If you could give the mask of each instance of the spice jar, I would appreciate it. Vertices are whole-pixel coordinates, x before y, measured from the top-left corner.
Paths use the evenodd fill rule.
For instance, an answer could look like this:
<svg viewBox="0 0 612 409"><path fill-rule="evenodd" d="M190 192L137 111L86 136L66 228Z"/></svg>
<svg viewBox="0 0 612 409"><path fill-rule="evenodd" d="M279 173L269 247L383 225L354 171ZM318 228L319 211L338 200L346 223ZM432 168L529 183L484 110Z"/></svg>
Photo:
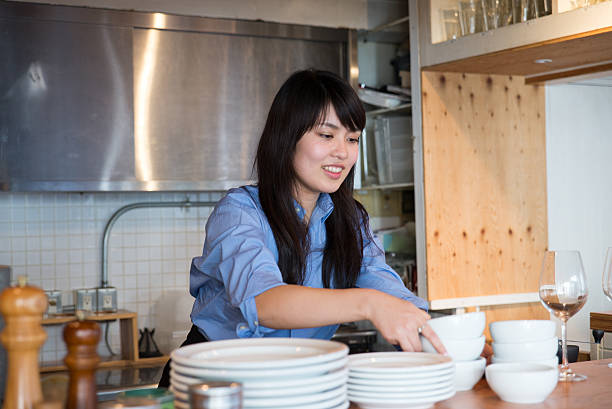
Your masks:
<svg viewBox="0 0 612 409"><path fill-rule="evenodd" d="M191 409L242 409L242 385L236 382L216 381L211 381L189 386L189 396Z"/></svg>

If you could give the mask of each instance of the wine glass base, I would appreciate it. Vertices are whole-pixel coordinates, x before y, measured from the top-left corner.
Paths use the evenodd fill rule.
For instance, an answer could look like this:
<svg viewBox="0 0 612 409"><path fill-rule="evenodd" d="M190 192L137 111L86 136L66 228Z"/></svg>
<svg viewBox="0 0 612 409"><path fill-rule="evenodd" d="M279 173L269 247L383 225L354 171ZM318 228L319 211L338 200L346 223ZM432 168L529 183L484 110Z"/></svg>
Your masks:
<svg viewBox="0 0 612 409"><path fill-rule="evenodd" d="M569 372L560 372L559 375L559 382L576 382L583 381L587 379L587 376L568 371Z"/></svg>

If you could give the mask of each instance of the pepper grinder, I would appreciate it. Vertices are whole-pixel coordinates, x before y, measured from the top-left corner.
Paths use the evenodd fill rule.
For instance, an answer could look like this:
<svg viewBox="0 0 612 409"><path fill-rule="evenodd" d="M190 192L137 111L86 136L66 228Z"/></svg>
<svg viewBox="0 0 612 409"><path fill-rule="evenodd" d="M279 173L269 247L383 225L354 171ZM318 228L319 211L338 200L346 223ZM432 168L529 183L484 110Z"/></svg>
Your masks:
<svg viewBox="0 0 612 409"><path fill-rule="evenodd" d="M68 393L66 403L66 409L96 409L97 402L95 376L95 371L100 361L100 359L97 353L97 348L101 335L100 327L96 322L84 320L84 315L82 311L77 311L77 320L66 324L62 335L67 346L67 355L64 361L69 370L69 382Z"/></svg>
<svg viewBox="0 0 612 409"><path fill-rule="evenodd" d="M26 277L21 275L18 279L18 286L5 289L0 295L0 312L4 316L5 327L0 336L0 340L7 351L8 367L6 388L3 409L32 409L34 405L42 401L42 390L40 380L38 357L39 350L48 336L42 327L42 320L43 314L47 307L47 297L42 289L32 286L28 286Z"/></svg>

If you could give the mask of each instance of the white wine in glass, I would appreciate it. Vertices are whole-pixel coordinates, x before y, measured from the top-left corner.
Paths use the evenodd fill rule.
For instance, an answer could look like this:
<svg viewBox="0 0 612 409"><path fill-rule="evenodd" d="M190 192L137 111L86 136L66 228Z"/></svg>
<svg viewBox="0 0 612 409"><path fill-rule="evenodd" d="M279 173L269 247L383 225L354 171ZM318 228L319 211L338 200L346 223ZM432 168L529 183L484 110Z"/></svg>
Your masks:
<svg viewBox="0 0 612 409"><path fill-rule="evenodd" d="M588 292L585 274L581 257L579 251L547 251L544 256L539 285L539 297L545 307L561 320L562 356L562 362L559 368L559 381L580 381L586 379L586 376L574 373L569 367L567 359L567 345L566 326L567 320L579 311L587 300Z"/></svg>
<svg viewBox="0 0 612 409"><path fill-rule="evenodd" d="M604 293L611 302L612 300L612 246L607 249L602 280L602 287Z"/></svg>

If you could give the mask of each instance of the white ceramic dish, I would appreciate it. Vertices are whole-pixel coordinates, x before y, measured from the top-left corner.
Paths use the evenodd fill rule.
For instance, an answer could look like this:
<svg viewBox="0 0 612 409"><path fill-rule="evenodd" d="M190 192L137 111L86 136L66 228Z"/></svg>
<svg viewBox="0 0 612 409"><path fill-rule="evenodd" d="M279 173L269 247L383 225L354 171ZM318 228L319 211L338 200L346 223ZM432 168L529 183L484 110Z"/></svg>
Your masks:
<svg viewBox="0 0 612 409"><path fill-rule="evenodd" d="M262 380L248 380L242 382L243 391L243 395L256 396L281 396L288 393L284 391L300 388L304 390L312 390L320 388L339 382L347 382L348 378L348 368L342 367L326 374L309 377L302 377L282 379ZM180 383L187 385L204 382L206 379L178 374L172 369L170 372L172 381L173 377Z"/></svg>
<svg viewBox="0 0 612 409"><path fill-rule="evenodd" d="M454 368L450 368L443 371L430 372L419 377L419 374L401 375L371 374L371 376L365 375L365 377L361 377L360 374L356 373L357 376L349 376L348 383L353 384L379 386L395 386L400 387L408 385L412 386L427 385L446 382L454 378Z"/></svg>
<svg viewBox="0 0 612 409"><path fill-rule="evenodd" d="M371 398L377 398L381 397L385 399L417 399L435 397L445 394L455 390L453 385L449 384L445 388L434 390L418 392L386 392L382 393L378 392L368 392L353 390L349 388L348 392L352 397Z"/></svg>
<svg viewBox="0 0 612 409"><path fill-rule="evenodd" d="M535 341L539 341L549 339L556 335L556 323L550 320L509 320L507 321L497 321L489 324L490 332L494 342L507 343L514 343Z"/></svg>
<svg viewBox="0 0 612 409"><path fill-rule="evenodd" d="M485 372L486 380L491 389L503 400L508 402L525 404L530 403L538 403L544 401L549 394L554 390L558 380L558 369L544 365L521 363L497 363L487 366Z"/></svg>
<svg viewBox="0 0 612 409"><path fill-rule="evenodd" d="M280 399L274 402L266 402L266 406L251 406L251 403L247 400L243 400L243 409L249 409L265 407L274 407L286 409L330 409L349 408L349 403L345 392L340 395L312 403L296 404L292 397L289 397L282 400ZM178 392L171 387L170 389L175 395L174 403L176 408L182 409L183 408L188 409L191 407L188 403L188 395ZM271 405L279 405L277 406L269 406Z"/></svg>
<svg viewBox="0 0 612 409"><path fill-rule="evenodd" d="M483 333L486 323L485 312L472 312L470 313L451 315L432 319L426 322L436 333L441 339L471 339L480 337Z"/></svg>
<svg viewBox="0 0 612 409"><path fill-rule="evenodd" d="M276 387L260 388L249 385L243 384L243 396L245 399L256 398L264 398L288 396L296 396L306 394L314 394L338 388L346 384L348 378L346 368L339 374L343 376L336 376L333 378L326 378L323 376L319 382L311 384L306 383L289 386L286 385L282 386L280 381ZM177 390L184 393L188 393L188 389L190 385L197 384L204 381L192 378L187 378L171 372L171 384ZM317 379L320 377L310 378Z"/></svg>
<svg viewBox="0 0 612 409"><path fill-rule="evenodd" d="M208 369L183 366L175 361L171 361L171 369L181 375L196 377L206 380L228 380L242 382L252 380L265 380L310 377L320 375L345 367L348 361L347 357L333 361L310 365L294 367L274 369L249 370L229 369Z"/></svg>
<svg viewBox="0 0 612 409"><path fill-rule="evenodd" d="M373 353L357 354L349 356L348 369L349 367L349 376L353 376L353 373L382 374L394 375L401 374L420 374L428 372L442 370L450 368L454 365L450 357L437 354L420 352L375 352Z"/></svg>
<svg viewBox="0 0 612 409"><path fill-rule="evenodd" d="M483 356L473 361L455 362L455 371L454 386L457 391L462 391L471 390L474 386L482 377L484 373L486 365L486 360Z"/></svg>
<svg viewBox="0 0 612 409"><path fill-rule="evenodd" d="M545 340L516 343L506 343L494 342L492 345L493 351L493 355L500 360L517 362L549 359L556 356L558 348L558 337L554 337Z"/></svg>
<svg viewBox="0 0 612 409"><path fill-rule="evenodd" d="M314 364L336 360L348 355L348 346L338 342L315 339L289 338L249 338L207 342L190 345L176 349L171 354L171 360L185 366L209 369L238 369L245 370L250 369L257 370L269 368L283 368Z"/></svg>
<svg viewBox="0 0 612 409"><path fill-rule="evenodd" d="M395 393L399 392L403 393L418 392L443 389L454 383L454 377L447 376L439 383L437 378L431 382L418 385L414 385L406 383L398 384L388 384L375 385L371 383L367 384L352 383L350 379L347 385L350 391L372 392L379 393L385 393L390 392Z"/></svg>
<svg viewBox="0 0 612 409"><path fill-rule="evenodd" d="M440 338L445 347L449 356L456 361L469 361L477 359L483 351L486 336L482 335L477 338L465 339L452 339ZM426 337L421 336L420 338L424 352L436 353L436 350Z"/></svg>
<svg viewBox="0 0 612 409"><path fill-rule="evenodd" d="M445 400L451 398L455 393L454 389L451 390L445 394L441 394L434 397L407 399L403 398L397 399L387 399L378 397L374 398L366 398L352 395L349 393L349 400L358 404L361 409L377 409L384 408L388 409L425 408L432 407L433 403Z"/></svg>
<svg viewBox="0 0 612 409"><path fill-rule="evenodd" d="M522 362L530 364L537 364L546 365L552 367L558 367L559 364L557 356L547 359L540 360L526 361L522 361ZM491 363L509 363L518 362L516 361L511 361L513 360L508 361L502 360L498 358L494 355L491 359Z"/></svg>
<svg viewBox="0 0 612 409"><path fill-rule="evenodd" d="M445 376L454 376L454 365L451 367L436 371L430 371L419 373L405 373L401 374L393 373L385 373L349 372L349 380L363 379L371 381L378 380L386 381L409 382L423 380L425 383Z"/></svg>

